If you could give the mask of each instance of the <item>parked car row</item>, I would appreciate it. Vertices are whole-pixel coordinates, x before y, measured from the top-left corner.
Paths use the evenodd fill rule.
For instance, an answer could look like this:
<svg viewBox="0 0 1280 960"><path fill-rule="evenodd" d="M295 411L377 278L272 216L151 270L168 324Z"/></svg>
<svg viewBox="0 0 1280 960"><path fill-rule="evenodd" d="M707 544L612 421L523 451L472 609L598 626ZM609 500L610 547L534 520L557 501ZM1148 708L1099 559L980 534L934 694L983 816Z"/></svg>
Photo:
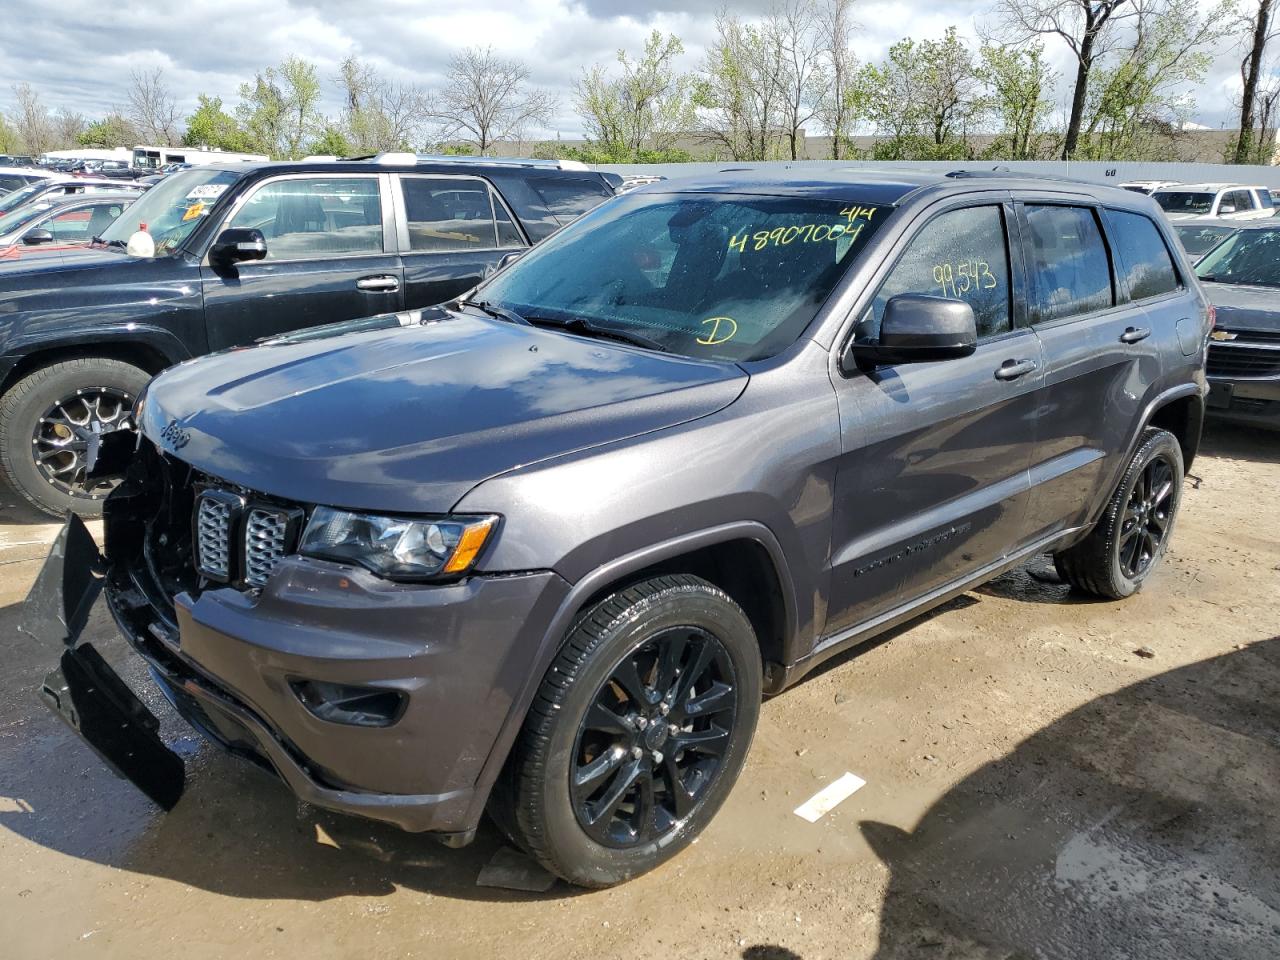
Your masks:
<svg viewBox="0 0 1280 960"><path fill-rule="evenodd" d="M136 201L84 261L0 277L0 342L8 387L0 406L0 454L27 495L41 506L103 509L104 552L73 516L36 585L32 609L74 612L34 624L61 665L43 682L47 702L162 807L183 792L183 763L157 736L158 723L78 633L97 590L165 696L207 738L275 773L305 801L467 844L485 812L544 868L581 886L606 887L655 868L697 839L730 793L747 757L763 694L781 692L826 660L1046 551L1065 580L1086 593L1119 600L1142 588L1165 554L1200 436L1211 311L1189 261L1154 201L1123 190L1065 181L973 174L731 171L645 185L618 196L603 175L530 164L390 160L205 168L175 173ZM343 322L192 360L147 380L175 359L330 320ZM1245 248L1206 259L1225 277L1253 278ZM128 471L103 504L96 478Z"/></svg>
<svg viewBox="0 0 1280 960"><path fill-rule="evenodd" d="M0 263L0 476L36 507L51 512L97 513L110 487L88 477L100 436L124 426L129 408L150 376L181 360L296 329L438 304L473 288L505 259L518 255L586 211L614 196L614 178L584 169L563 169L553 161L449 162L391 154L370 161L279 164L217 163L174 172L139 197L114 224L92 231L90 248L55 258L25 256Z"/></svg>

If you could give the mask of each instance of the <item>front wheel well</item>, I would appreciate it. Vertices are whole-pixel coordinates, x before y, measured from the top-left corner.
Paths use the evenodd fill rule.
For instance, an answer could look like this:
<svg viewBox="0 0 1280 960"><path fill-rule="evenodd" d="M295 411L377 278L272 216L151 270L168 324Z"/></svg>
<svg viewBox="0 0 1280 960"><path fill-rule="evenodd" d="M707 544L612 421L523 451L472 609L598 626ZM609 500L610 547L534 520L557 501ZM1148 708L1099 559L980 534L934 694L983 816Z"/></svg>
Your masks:
<svg viewBox="0 0 1280 960"><path fill-rule="evenodd" d="M1175 437L1181 449L1183 460L1184 472L1189 472L1199 447L1204 417L1203 400L1197 393L1172 400L1155 410L1148 422L1148 426L1165 430Z"/></svg>
<svg viewBox="0 0 1280 960"><path fill-rule="evenodd" d="M769 551L756 540L740 538L709 545L659 561L602 587L589 597L580 609L585 611L609 595L637 582L664 575L688 574L702 578L725 592L743 609L751 623L760 645L762 661L765 666L783 663L787 629L787 607L780 578Z"/></svg>
<svg viewBox="0 0 1280 960"><path fill-rule="evenodd" d="M8 373L0 387L0 394L7 392L13 385L36 370L64 361L94 358L115 360L135 366L154 376L174 362L153 346L137 342L100 344L90 347L74 345L55 347L34 351L23 356Z"/></svg>

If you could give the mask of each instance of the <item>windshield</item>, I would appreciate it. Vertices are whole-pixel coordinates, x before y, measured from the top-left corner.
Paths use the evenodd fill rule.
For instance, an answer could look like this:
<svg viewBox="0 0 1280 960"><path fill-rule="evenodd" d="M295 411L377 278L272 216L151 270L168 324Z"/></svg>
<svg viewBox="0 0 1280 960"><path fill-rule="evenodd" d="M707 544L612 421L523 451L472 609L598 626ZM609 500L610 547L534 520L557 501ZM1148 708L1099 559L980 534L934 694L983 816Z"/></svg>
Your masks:
<svg viewBox="0 0 1280 960"><path fill-rule="evenodd" d="M609 201L542 244L474 293L475 299L511 310L531 320L580 321L654 340L665 349L693 357L737 361L770 357L794 341L811 321L843 273L892 209L868 204L785 197L635 194Z"/></svg>
<svg viewBox="0 0 1280 960"><path fill-rule="evenodd" d="M1200 279L1212 282L1280 287L1280 227L1266 229L1240 230L1206 255L1196 266L1195 270Z"/></svg>
<svg viewBox="0 0 1280 960"><path fill-rule="evenodd" d="M1158 191L1152 196L1163 210L1169 213L1187 213L1206 214L1211 210L1215 194L1206 192L1166 191Z"/></svg>
<svg viewBox="0 0 1280 960"><path fill-rule="evenodd" d="M181 245L212 208L218 199L242 175L235 172L199 168L171 175L144 194L129 207L128 211L103 232L101 240L108 243L118 241L123 246L133 233L141 229L149 233L154 240L156 257L171 254Z"/></svg>
<svg viewBox="0 0 1280 960"><path fill-rule="evenodd" d="M0 215L7 213L14 210L42 192L46 187L45 182L41 181L19 189L15 190L0 197Z"/></svg>
<svg viewBox="0 0 1280 960"><path fill-rule="evenodd" d="M1178 225L1173 228L1186 252L1194 257L1203 255L1226 237L1235 232L1238 228L1222 225Z"/></svg>
<svg viewBox="0 0 1280 960"><path fill-rule="evenodd" d="M0 237L20 228L40 217L52 206L52 202L37 201L26 205L0 216Z"/></svg>

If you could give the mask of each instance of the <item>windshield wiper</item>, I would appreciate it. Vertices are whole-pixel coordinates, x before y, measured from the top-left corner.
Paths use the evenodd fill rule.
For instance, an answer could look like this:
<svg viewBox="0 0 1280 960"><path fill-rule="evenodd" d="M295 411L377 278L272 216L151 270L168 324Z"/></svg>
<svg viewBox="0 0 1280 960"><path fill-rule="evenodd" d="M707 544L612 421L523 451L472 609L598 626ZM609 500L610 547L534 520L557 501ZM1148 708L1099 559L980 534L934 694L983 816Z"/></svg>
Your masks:
<svg viewBox="0 0 1280 960"><path fill-rule="evenodd" d="M495 318L519 325L531 325L530 320L513 311L489 301L468 300L458 300L459 305L473 307Z"/></svg>
<svg viewBox="0 0 1280 960"><path fill-rule="evenodd" d="M109 241L103 240L102 236L96 236L91 239L91 245L101 245L110 248L118 247L123 249L127 249L127 242L119 239Z"/></svg>
<svg viewBox="0 0 1280 960"><path fill-rule="evenodd" d="M598 325L582 317L573 317L566 319L534 316L526 319L534 325L553 327L588 336L604 339L611 339L663 353L670 352L666 346L655 340L641 334L618 328Z"/></svg>

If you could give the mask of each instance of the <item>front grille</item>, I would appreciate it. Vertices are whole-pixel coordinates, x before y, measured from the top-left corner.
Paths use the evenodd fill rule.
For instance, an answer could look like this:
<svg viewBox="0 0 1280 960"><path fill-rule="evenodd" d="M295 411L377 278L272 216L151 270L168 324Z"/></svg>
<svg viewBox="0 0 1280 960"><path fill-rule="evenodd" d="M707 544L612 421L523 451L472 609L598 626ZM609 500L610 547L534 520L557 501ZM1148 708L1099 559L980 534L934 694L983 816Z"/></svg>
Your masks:
<svg viewBox="0 0 1280 960"><path fill-rule="evenodd" d="M228 498L205 495L198 501L196 520L196 565L198 570L211 579L225 582L230 579L231 565L230 539L233 516L234 503Z"/></svg>
<svg viewBox="0 0 1280 960"><path fill-rule="evenodd" d="M263 587L281 559L296 549L299 530L305 513L300 509L254 499L252 494L245 495L211 486L199 493L196 500L194 526L196 545L196 569L209 580L252 587Z"/></svg>
<svg viewBox="0 0 1280 960"><path fill-rule="evenodd" d="M286 553L286 536L289 525L288 515L284 511L255 508L249 511L245 531L245 582L255 586L264 585L275 566Z"/></svg>
<svg viewBox="0 0 1280 960"><path fill-rule="evenodd" d="M1233 343L1210 343L1206 369L1208 375L1222 377L1263 377L1280 376L1280 347L1244 346Z"/></svg>

